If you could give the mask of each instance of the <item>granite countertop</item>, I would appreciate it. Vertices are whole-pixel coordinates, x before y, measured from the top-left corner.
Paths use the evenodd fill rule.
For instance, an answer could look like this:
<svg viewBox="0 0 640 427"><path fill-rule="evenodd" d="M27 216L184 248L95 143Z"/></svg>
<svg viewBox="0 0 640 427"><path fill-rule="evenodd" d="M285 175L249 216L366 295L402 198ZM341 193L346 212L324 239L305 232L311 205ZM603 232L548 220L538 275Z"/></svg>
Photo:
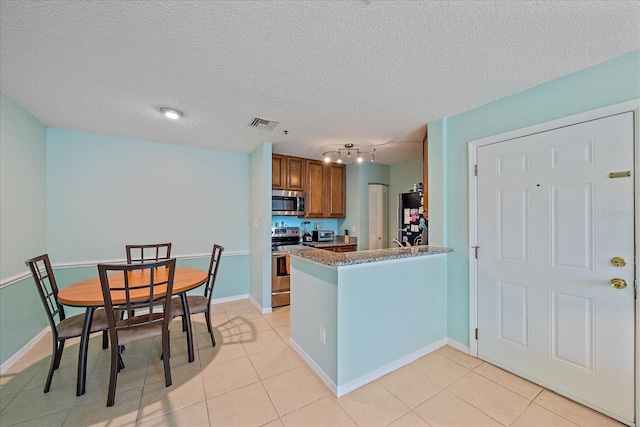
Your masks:
<svg viewBox="0 0 640 427"><path fill-rule="evenodd" d="M328 266L335 267L354 265L398 259L419 257L446 253L453 252L452 248L429 246L414 246L410 247L367 250L350 252L337 253L303 245L283 246L281 249L301 258Z"/></svg>

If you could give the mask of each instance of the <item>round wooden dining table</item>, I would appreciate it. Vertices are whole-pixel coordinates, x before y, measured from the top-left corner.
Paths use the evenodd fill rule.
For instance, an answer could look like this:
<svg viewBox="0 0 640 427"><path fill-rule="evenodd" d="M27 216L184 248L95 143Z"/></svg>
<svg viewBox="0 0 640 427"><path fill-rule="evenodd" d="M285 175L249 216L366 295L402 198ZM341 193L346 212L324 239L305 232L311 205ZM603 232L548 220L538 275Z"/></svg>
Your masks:
<svg viewBox="0 0 640 427"><path fill-rule="evenodd" d="M89 337L92 318L95 309L104 306L104 300L99 276L84 281L78 282L62 289L58 293L58 301L65 305L86 308L85 320L80 341L78 361L77 396L84 394L86 381L86 367ZM189 362L194 362L192 331L189 310L186 296L186 292L198 287L207 281L208 272L203 270L181 267L175 269L172 294L180 296L185 315ZM128 273L130 286L134 286L149 282L149 270L136 270ZM114 273L109 279L111 286L122 286L124 282L124 277L122 273ZM160 268L155 271L156 281L166 280L168 269ZM114 303L125 303L124 292L112 292L112 299ZM166 295L166 287L159 286L155 289L154 296L160 297ZM149 294L142 292L140 296L140 300L148 299ZM132 300L136 299L135 293L132 291Z"/></svg>

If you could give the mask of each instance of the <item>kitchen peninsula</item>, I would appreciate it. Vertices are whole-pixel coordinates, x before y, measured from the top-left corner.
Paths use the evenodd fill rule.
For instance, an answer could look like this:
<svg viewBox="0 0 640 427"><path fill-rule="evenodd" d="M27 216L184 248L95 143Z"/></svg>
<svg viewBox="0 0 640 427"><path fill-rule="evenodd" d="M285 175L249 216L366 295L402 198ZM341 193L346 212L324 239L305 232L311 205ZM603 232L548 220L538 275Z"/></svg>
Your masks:
<svg viewBox="0 0 640 427"><path fill-rule="evenodd" d="M291 255L291 345L305 360L333 392L338 397L382 376L446 344L446 254L453 249L430 246L420 246L339 253L298 245L285 248Z"/></svg>

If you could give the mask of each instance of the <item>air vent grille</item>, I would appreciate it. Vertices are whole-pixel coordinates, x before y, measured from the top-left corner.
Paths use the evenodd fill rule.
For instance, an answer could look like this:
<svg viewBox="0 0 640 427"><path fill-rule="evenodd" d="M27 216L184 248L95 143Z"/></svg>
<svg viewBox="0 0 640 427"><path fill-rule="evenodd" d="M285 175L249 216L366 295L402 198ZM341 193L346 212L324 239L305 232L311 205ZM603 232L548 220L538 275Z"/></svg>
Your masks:
<svg viewBox="0 0 640 427"><path fill-rule="evenodd" d="M278 121L269 120L261 118L254 117L248 126L254 128L261 129L269 131L273 130L279 123Z"/></svg>

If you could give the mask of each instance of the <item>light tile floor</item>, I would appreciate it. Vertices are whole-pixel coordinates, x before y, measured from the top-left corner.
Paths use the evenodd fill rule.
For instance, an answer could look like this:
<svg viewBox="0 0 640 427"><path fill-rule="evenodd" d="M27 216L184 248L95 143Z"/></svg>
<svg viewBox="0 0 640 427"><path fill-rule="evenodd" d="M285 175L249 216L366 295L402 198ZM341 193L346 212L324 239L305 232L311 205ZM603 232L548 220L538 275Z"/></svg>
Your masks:
<svg viewBox="0 0 640 427"><path fill-rule="evenodd" d="M50 357L50 336L46 337L0 377L0 425L41 426L135 425L142 426L327 426L545 426L621 426L613 420L493 366L446 346L338 399L328 389L289 346L289 307L277 309L272 314L262 315L247 299L214 305L212 317L216 330L217 347L212 347L202 314L193 316L197 348L196 361L187 363L186 342L177 318L172 329L172 386L165 389L159 340L129 345L123 355L126 368L119 374L115 407L106 408L110 352L101 349L101 336L96 334L91 340L88 367L87 394L75 397L75 387L78 341L67 343L60 369L54 374L51 390L47 395L42 392Z"/></svg>

